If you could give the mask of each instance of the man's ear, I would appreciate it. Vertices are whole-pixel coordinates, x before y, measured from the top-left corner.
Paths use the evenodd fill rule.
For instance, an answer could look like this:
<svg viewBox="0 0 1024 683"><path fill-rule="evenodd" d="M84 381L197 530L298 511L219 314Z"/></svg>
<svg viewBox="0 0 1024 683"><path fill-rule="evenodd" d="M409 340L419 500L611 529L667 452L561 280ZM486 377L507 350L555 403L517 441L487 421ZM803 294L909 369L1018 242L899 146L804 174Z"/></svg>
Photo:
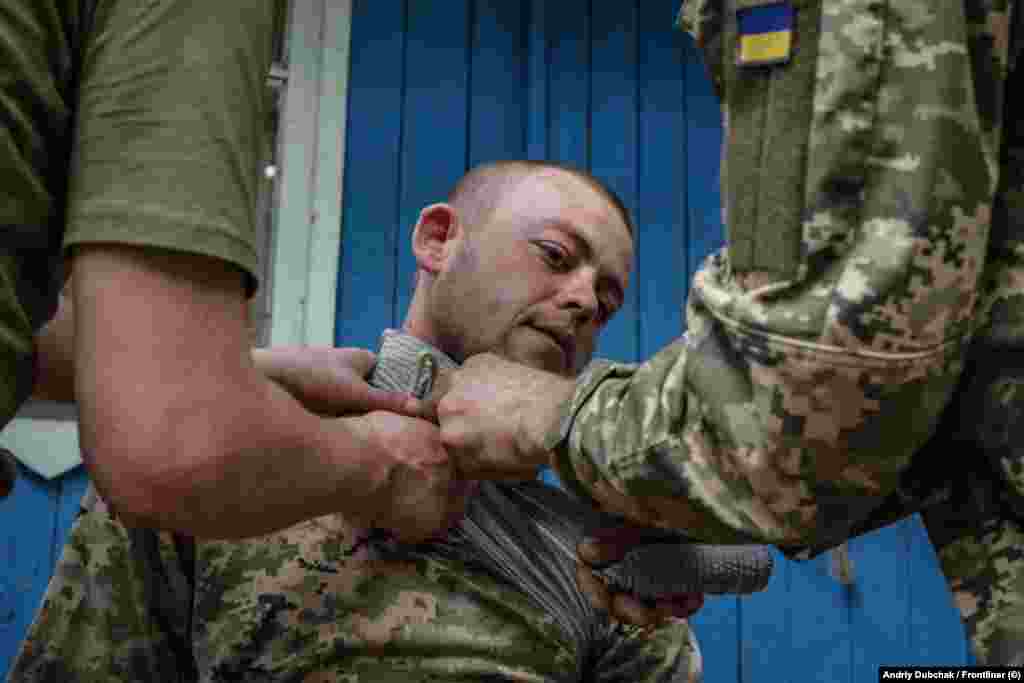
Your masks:
<svg viewBox="0 0 1024 683"><path fill-rule="evenodd" d="M456 210L450 204L438 203L426 207L421 211L412 235L412 248L419 269L426 271L436 276L442 269L446 261L455 251L455 247L462 236L463 229Z"/></svg>

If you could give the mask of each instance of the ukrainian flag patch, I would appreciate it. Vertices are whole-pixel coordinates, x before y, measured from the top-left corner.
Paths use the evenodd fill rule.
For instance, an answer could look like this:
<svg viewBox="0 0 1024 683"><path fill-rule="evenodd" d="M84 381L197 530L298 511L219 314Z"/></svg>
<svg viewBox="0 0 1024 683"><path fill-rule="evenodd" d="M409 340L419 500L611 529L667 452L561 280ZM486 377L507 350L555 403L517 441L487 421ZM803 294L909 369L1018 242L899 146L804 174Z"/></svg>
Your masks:
<svg viewBox="0 0 1024 683"><path fill-rule="evenodd" d="M741 9L737 10L738 37L737 66L757 66L781 63L789 60L792 52L794 17L794 9L789 1L770 4Z"/></svg>

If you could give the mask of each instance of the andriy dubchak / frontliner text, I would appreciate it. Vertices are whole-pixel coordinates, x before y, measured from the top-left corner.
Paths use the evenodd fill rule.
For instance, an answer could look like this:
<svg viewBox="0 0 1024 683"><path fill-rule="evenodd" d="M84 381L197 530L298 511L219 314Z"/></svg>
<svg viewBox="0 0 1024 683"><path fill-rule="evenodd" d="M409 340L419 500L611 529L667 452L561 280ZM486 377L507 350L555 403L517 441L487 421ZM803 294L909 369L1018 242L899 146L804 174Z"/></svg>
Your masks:
<svg viewBox="0 0 1024 683"><path fill-rule="evenodd" d="M964 681L977 680L1021 680L1021 669L1017 668L998 669L982 668L961 668L923 669L903 669L883 667L879 672L879 680L907 681L916 680L960 680Z"/></svg>

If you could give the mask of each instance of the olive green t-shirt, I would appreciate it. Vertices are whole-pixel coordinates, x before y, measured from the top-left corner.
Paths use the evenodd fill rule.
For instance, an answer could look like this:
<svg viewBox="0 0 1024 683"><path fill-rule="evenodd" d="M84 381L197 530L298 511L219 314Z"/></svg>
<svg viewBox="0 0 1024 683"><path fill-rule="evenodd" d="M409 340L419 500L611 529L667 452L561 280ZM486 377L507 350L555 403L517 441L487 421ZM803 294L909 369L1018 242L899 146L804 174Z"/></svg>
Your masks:
<svg viewBox="0 0 1024 683"><path fill-rule="evenodd" d="M265 79L270 63L272 15L271 0L220 0L211 3L182 0L0 0L0 426L7 422L32 389L32 334L53 313L60 284L56 271L63 255L77 245L98 242L133 244L209 255L236 265L249 275L254 289L257 257L254 231L259 162L262 157L266 99Z"/></svg>

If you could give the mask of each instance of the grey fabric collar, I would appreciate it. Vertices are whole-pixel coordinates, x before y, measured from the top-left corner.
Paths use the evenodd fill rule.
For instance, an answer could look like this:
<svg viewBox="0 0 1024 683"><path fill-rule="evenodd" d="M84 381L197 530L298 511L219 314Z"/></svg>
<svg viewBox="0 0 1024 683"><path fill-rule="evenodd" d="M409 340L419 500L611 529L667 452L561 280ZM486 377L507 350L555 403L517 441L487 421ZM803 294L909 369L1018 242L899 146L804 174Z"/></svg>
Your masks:
<svg viewBox="0 0 1024 683"><path fill-rule="evenodd" d="M387 328L382 334L375 367L371 374L370 383L384 389L409 393L418 398L423 398L430 392L437 370L453 370L459 366L449 355L424 341L403 331Z"/></svg>

